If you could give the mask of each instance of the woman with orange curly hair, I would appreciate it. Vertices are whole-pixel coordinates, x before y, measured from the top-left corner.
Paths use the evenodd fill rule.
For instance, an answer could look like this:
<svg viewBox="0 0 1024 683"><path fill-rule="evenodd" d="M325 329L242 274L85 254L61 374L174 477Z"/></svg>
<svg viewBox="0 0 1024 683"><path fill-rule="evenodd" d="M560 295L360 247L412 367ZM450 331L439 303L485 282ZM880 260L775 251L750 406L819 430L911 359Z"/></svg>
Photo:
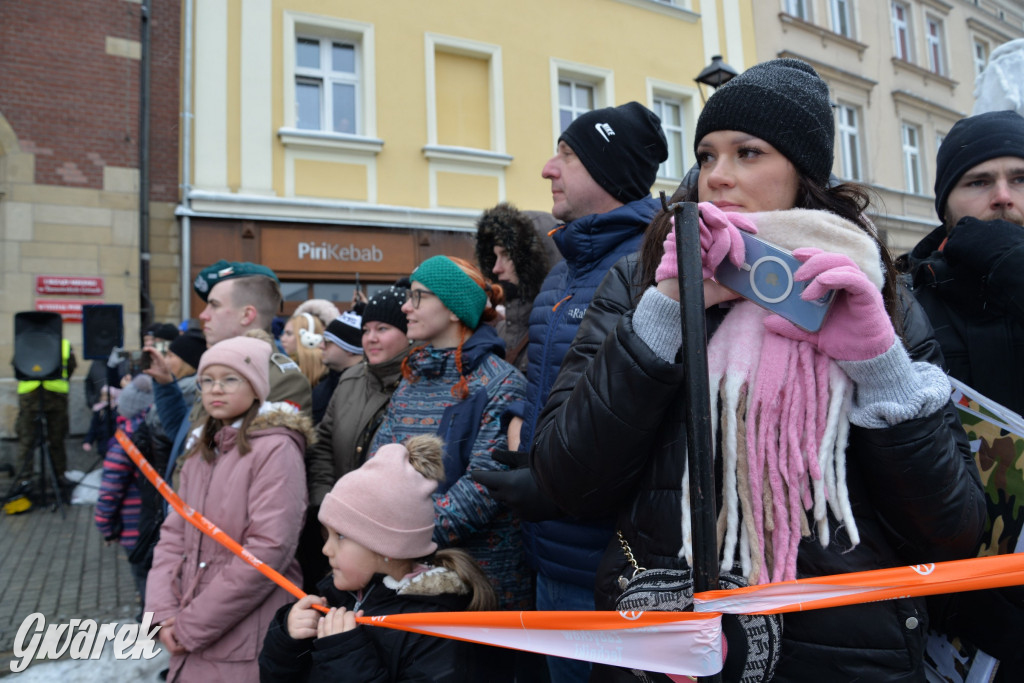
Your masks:
<svg viewBox="0 0 1024 683"><path fill-rule="evenodd" d="M525 378L504 359L504 345L491 326L485 323L496 315L494 307L504 300L500 285L487 283L476 267L461 259L437 255L422 263L411 275L411 290L402 310L408 319L408 338L423 344L412 350L403 364L403 378L390 401L385 418L370 450L375 453L384 444L400 442L423 433L437 434L445 441L445 479L434 494L435 526L433 540L441 547L463 547L478 561L494 587L501 609L528 609L532 607L531 581L524 559L518 520L483 487L470 479L469 470L505 468L492 459L494 449L507 449L506 435L501 427L501 415L511 402L525 399Z"/></svg>

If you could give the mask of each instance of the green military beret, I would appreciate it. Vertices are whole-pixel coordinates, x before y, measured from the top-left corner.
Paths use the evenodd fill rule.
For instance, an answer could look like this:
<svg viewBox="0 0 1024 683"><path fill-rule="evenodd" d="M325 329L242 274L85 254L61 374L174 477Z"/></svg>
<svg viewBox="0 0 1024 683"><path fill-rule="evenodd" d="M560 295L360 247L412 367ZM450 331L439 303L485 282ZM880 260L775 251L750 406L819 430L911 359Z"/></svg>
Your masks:
<svg viewBox="0 0 1024 683"><path fill-rule="evenodd" d="M268 277L279 283L279 280L273 270L263 265L249 262L229 262L225 260L221 260L202 270L193 282L193 287L198 296L205 302L208 298L210 290L219 282L236 278L258 275Z"/></svg>

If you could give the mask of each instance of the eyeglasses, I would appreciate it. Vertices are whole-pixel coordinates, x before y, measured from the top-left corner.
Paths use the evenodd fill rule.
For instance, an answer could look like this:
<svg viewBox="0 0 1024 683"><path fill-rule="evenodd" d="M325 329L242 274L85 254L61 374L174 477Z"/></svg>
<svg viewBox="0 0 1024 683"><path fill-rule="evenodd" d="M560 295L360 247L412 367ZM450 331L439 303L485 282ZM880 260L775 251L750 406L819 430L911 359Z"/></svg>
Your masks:
<svg viewBox="0 0 1024 683"><path fill-rule="evenodd" d="M215 386L219 386L220 390L226 393L233 393L237 391L244 381L240 378L235 376L230 376L217 380L211 377L205 376L200 378L199 382L202 392L209 392L213 390Z"/></svg>
<svg viewBox="0 0 1024 683"><path fill-rule="evenodd" d="M421 289L410 289L407 293L406 301L411 303L414 309L418 309L420 306L423 295L432 296L436 296L435 294L427 290Z"/></svg>

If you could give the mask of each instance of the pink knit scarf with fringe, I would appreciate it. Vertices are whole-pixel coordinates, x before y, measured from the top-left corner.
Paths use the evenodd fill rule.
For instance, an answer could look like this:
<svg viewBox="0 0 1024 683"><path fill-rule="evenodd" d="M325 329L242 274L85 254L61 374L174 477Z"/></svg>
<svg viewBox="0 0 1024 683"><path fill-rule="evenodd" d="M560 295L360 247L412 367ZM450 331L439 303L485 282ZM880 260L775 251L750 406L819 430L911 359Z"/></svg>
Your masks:
<svg viewBox="0 0 1024 683"><path fill-rule="evenodd" d="M734 304L709 342L708 357L714 443L723 462L722 503L718 521L718 537L722 571L731 571L737 561L750 584L795 580L797 554L801 538L815 536L824 548L830 542L829 511L846 530L854 546L860 543L847 489L845 456L854 386L835 361L819 353L813 345L780 336L766 330L763 321L770 313L746 300ZM762 238L789 249L807 246L848 254L880 288L881 270L874 241L853 224L825 211L792 210L752 215ZM680 555L693 565L688 476L686 472L683 483L682 528L684 540Z"/></svg>

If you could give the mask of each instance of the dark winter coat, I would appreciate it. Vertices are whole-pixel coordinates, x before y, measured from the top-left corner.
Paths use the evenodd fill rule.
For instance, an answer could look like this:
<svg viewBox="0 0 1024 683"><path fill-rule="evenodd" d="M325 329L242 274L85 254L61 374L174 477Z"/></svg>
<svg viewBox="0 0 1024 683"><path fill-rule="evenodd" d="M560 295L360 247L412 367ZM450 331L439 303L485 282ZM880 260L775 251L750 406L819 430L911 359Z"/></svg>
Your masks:
<svg viewBox="0 0 1024 683"><path fill-rule="evenodd" d="M336 387L342 371L328 369L321 377L319 382L312 389L312 417L314 426L318 425L322 420L330 400Z"/></svg>
<svg viewBox="0 0 1024 683"><path fill-rule="evenodd" d="M145 477L140 477L140 492L141 506L139 520L139 540L129 557L130 561L151 568L153 551L159 539L159 531L165 517L166 504L161 494ZM162 394L160 385L156 384L154 390L156 409L151 409L146 413L146 418L131 439L159 474L165 473L169 461L175 435L166 433L159 408ZM194 402L198 392L195 375L191 375L178 380L174 384L187 405Z"/></svg>
<svg viewBox="0 0 1024 683"><path fill-rule="evenodd" d="M494 327L506 346L506 359L525 375L527 371L527 354L525 346L528 340L529 319L534 301L551 267L562 258L548 233L559 224L549 213L534 211L520 211L510 204L502 203L484 212L477 224L476 257L484 276L493 282L498 280L493 270L496 260L494 249L497 245L505 248L516 272L518 284L501 282L505 290L505 318Z"/></svg>
<svg viewBox="0 0 1024 683"><path fill-rule="evenodd" d="M307 480L311 505L318 506L340 477L357 468L365 461L371 443L381 423L390 398L401 379L401 364L408 354L407 349L394 358L379 364L371 365L364 361L343 372L326 410L323 419L317 427L317 441L306 450Z"/></svg>
<svg viewBox="0 0 1024 683"><path fill-rule="evenodd" d="M642 567L679 568L686 563L676 556L681 545L680 512L683 465L675 456L678 441L685 440L682 365L663 361L633 332L631 310L640 293L629 284L635 281L635 257L617 264L599 290L556 382L541 422L530 463L541 486L565 510L584 517L617 511L617 524ZM851 550L846 532L830 517L831 543L826 550L815 540L802 539L797 560L799 578L972 557L984 525L984 502L980 482L952 403L936 413L875 431L851 425L848 449L848 489L862 542ZM923 599L905 599L784 615L782 653L775 681L924 681L922 659L928 622ZM904 325L908 351L914 360L934 360L940 356L921 308L904 297ZM617 581L628 565L620 548L609 546L598 572L597 609L613 609L618 592ZM718 307L708 310L709 335L724 315ZM619 670L604 669L607 680L614 680Z"/></svg>
<svg viewBox="0 0 1024 683"><path fill-rule="evenodd" d="M318 639L292 639L287 630L287 617L292 605L288 604L279 609L269 627L259 659L261 683L282 683L350 681L356 683L395 681L436 681L450 683L482 680L472 666L478 647L460 641L381 627L362 625L353 630ZM376 574L361 594L362 600L358 601L355 593L337 590L329 576L317 587L331 607L345 607L351 610L363 610L365 616L460 611L468 606L470 595L456 593L462 582L453 572L445 570L443 574L423 576L419 582L403 586L397 591L384 584L384 575Z"/></svg>
<svg viewBox="0 0 1024 683"><path fill-rule="evenodd" d="M1000 245L1002 258L993 261L992 266L982 273L951 265L946 253L946 228L940 225L901 259L901 264L912 278L913 292L929 317L950 374L986 396L1020 414L1024 414L1024 227L1015 246ZM956 249L993 249L995 245L985 243L984 228L982 224L975 227L978 241L962 245L957 244L968 235L966 231L949 240L956 256Z"/></svg>
<svg viewBox="0 0 1024 683"><path fill-rule="evenodd" d="M945 225L934 230L898 261L911 278L914 294L929 317L942 350L949 374L995 401L1020 414L1024 412L1024 228L1000 221L988 222L965 217L948 236ZM999 675L1005 680L1018 680L1024 670L1024 654L1019 646L1024 636L1024 600L1020 587L934 596L928 599L934 630L973 643L1000 660ZM991 527L1009 504L1004 494L988 500ZM1001 538L1015 539L1016 533L1004 527Z"/></svg>
<svg viewBox="0 0 1024 683"><path fill-rule="evenodd" d="M643 198L606 213L586 216L564 226L554 235L555 242L565 259L552 269L534 303L530 319L530 332L527 400L520 449L527 450L530 446L535 425L565 356L579 328L596 289L610 268L623 256L638 251L643 234L658 208L656 199ZM539 573L556 580L592 589L598 563L612 534L609 520L585 520L564 519L533 523L523 523L528 555Z"/></svg>

